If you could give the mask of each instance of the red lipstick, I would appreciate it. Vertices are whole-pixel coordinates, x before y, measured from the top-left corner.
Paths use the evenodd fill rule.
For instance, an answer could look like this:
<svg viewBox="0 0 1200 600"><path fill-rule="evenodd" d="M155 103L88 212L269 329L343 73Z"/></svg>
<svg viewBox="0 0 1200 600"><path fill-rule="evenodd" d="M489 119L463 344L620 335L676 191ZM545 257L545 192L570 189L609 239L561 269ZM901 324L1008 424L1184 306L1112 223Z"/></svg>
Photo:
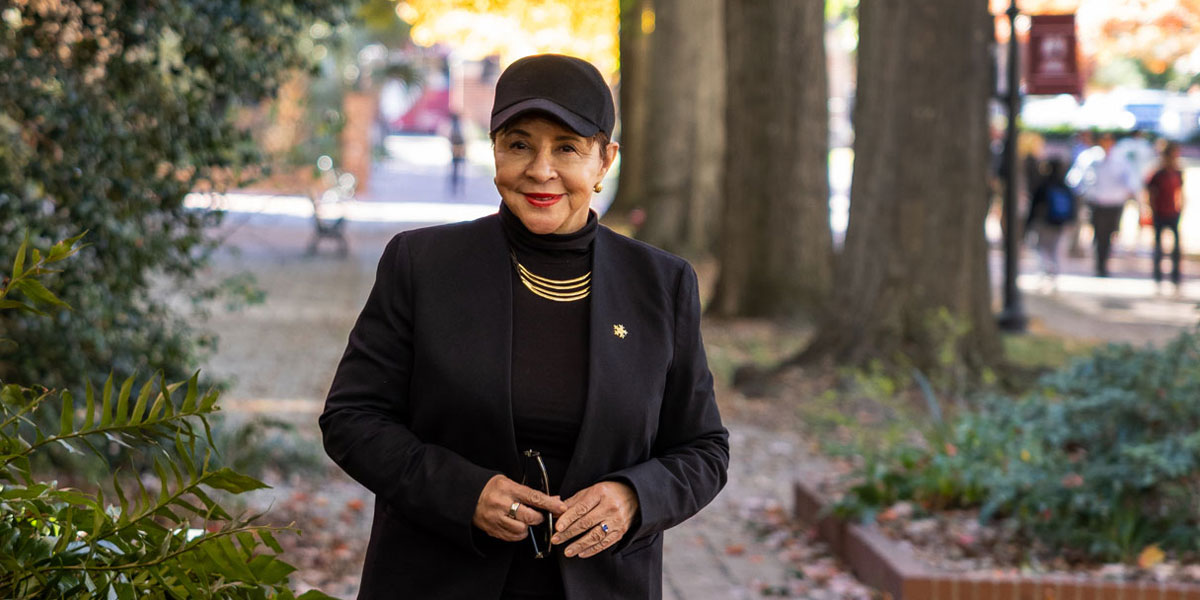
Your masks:
<svg viewBox="0 0 1200 600"><path fill-rule="evenodd" d="M564 194L529 193L525 193L524 196L529 203L537 207L542 208L548 207L553 205L563 198Z"/></svg>

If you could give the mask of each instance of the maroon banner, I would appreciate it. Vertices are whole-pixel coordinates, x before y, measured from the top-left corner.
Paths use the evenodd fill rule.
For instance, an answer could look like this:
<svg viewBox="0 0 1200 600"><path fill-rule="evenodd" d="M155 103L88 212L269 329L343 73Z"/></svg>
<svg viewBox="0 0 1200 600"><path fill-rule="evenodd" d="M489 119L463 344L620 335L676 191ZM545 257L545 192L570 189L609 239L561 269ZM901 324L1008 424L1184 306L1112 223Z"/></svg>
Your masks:
<svg viewBox="0 0 1200 600"><path fill-rule="evenodd" d="M1078 96L1082 95L1082 81L1079 68L1074 14L1060 15L1032 15L1027 46L1028 67L1025 93L1035 95L1072 94Z"/></svg>

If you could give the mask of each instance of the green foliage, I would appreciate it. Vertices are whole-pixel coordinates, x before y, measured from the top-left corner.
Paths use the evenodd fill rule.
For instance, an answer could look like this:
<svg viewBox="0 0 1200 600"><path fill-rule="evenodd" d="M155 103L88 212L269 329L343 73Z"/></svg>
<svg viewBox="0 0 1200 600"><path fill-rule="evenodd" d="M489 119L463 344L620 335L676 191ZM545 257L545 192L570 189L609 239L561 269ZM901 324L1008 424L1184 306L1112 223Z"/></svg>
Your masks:
<svg viewBox="0 0 1200 600"><path fill-rule="evenodd" d="M204 181L218 186L238 181L240 168L259 161L249 133L235 125L237 110L271 96L290 71L311 65L311 24L341 22L354 5L310 0L232 1L165 0L150 3L90 0L82 2L20 3L0 10L0 231L0 263L8 264L26 232L34 244L43 245L88 229L92 246L77 257L78 268L54 277L52 284L75 310L44 319L18 310L0 313L0 329L23 350L0 349L0 378L36 381L59 388L89 380L98 384L111 369L119 376L164 370L170 380L185 377L196 351L207 345L150 292L152 284L172 279L185 296L199 299L220 283L197 278L215 244L205 230L219 220L219 213L185 209L184 196Z"/></svg>
<svg viewBox="0 0 1200 600"><path fill-rule="evenodd" d="M1046 139L1069 140L1082 130L1068 124L1063 124L1046 127L1028 127L1021 123L1020 130L1035 133ZM1105 134L1110 134L1117 138L1123 137L1129 133L1129 130L1118 128L1088 128L1087 130L1094 136L1099 136Z"/></svg>
<svg viewBox="0 0 1200 600"><path fill-rule="evenodd" d="M1181 335L1161 349L1108 345L1041 379L1037 389L1016 400L999 397L985 399L980 410L960 416L948 427L929 434L923 445L898 448L864 468L861 481L838 508L841 513L869 516L877 509L901 500L914 501L929 511L950 507L980 507L981 519L1014 518L1027 536L1069 556L1102 560L1129 559L1149 544L1184 553L1200 551L1200 511L1194 501L1200 485L1200 336L1199 330Z"/></svg>
<svg viewBox="0 0 1200 600"><path fill-rule="evenodd" d="M839 22L847 20L854 20L857 16L858 0L826 0L825 7L826 19L829 21Z"/></svg>
<svg viewBox="0 0 1200 600"><path fill-rule="evenodd" d="M363 0L357 11L357 17L371 37L391 48L399 48L404 46L409 40L410 25L398 17L396 10L396 3L391 0Z"/></svg>
<svg viewBox="0 0 1200 600"><path fill-rule="evenodd" d="M168 384L162 373L138 386L131 376L117 386L111 374L100 392L87 385L82 405L72 393L0 382L0 597L13 599L56 598L296 598L286 585L293 567L279 558L283 550L273 536L278 529L253 525L258 515L231 515L212 495L214 491L237 494L266 487L264 483L228 468L211 467L211 452L199 452L197 443L213 445L208 416L216 410L217 392L200 392L197 373L186 381ZM114 443L146 455L154 473L135 474L136 490L114 471L110 488L118 503L110 504L102 490L88 491L59 486L38 476L32 459L52 446L104 456L97 444ZM38 280L54 271L47 266L77 253L80 236L55 244L45 256L23 243L14 262L13 274L0 291L0 308L42 314L38 307L65 305ZM314 600L328 597L314 590L299 597ZM11 292L20 292L26 301L7 298Z"/></svg>
<svg viewBox="0 0 1200 600"><path fill-rule="evenodd" d="M11 276L5 280L4 287L0 289L0 310L16 310L41 316L48 316L36 308L36 304L50 305L70 308L68 304L53 294L41 283L40 278L58 271L47 266L75 255L82 247L79 242L87 232L53 245L44 257L38 248L29 248L28 235L22 242L15 257ZM28 298L27 302L8 298L9 294L14 291L23 294Z"/></svg>

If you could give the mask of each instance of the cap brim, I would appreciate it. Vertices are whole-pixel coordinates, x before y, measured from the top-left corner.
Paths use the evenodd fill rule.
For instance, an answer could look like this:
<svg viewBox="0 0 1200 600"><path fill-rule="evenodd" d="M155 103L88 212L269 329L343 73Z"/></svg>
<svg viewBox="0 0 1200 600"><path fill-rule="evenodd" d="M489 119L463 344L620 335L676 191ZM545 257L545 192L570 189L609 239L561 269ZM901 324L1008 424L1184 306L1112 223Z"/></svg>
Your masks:
<svg viewBox="0 0 1200 600"><path fill-rule="evenodd" d="M581 136L588 137L595 135L601 130L597 125L556 103L544 98L533 98L518 102L493 115L491 119L490 131L494 132L508 121L526 112L539 111L548 113L559 119L571 129Z"/></svg>

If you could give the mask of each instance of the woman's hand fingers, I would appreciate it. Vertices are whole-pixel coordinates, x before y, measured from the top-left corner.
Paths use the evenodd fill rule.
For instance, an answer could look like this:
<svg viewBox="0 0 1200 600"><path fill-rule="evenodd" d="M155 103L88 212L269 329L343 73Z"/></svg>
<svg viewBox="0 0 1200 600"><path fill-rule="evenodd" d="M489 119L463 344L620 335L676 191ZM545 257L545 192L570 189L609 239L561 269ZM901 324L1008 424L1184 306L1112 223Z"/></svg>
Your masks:
<svg viewBox="0 0 1200 600"><path fill-rule="evenodd" d="M517 489L514 500L522 502L523 505L548 511L556 515L561 514L567 510L567 505L557 496L549 496L541 492L513 482Z"/></svg>
<svg viewBox="0 0 1200 600"><path fill-rule="evenodd" d="M485 486L478 499L472 523L489 536L506 541L519 541L528 535L527 526L542 523L544 518L539 511L526 505L535 501L552 505L555 501L502 475L495 475ZM513 511L514 503L518 504L514 515Z"/></svg>
<svg viewBox="0 0 1200 600"><path fill-rule="evenodd" d="M638 499L633 489L625 483L606 480L581 491L566 501L567 509L559 518L552 543L560 544L575 537L580 536L563 551L566 556L590 557L619 541L628 530L638 509Z"/></svg>
<svg viewBox="0 0 1200 600"><path fill-rule="evenodd" d="M592 511L600 504L601 498L597 490L593 486L580 491L567 500L567 509L559 517L555 525L556 534L552 539L552 543L562 543L578 535L597 524L594 520L600 515L591 515Z"/></svg>
<svg viewBox="0 0 1200 600"><path fill-rule="evenodd" d="M622 538L625 532L610 528L606 534L599 525L587 533L566 549L565 553L568 557L576 555L580 558L589 558L614 544Z"/></svg>
<svg viewBox="0 0 1200 600"><path fill-rule="evenodd" d="M518 509L517 518L516 520L526 525L537 525L542 523L545 519L542 512L538 510L530 508L522 504Z"/></svg>

